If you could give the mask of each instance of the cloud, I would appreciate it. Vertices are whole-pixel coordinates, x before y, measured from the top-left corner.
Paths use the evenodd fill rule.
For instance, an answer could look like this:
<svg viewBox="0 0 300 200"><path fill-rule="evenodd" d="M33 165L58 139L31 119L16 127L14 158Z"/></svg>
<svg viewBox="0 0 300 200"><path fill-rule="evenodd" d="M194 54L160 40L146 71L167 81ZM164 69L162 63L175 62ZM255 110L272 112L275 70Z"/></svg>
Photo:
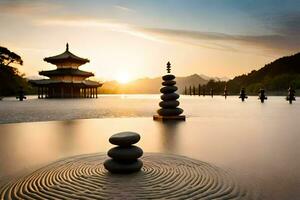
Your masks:
<svg viewBox="0 0 300 200"><path fill-rule="evenodd" d="M273 34L265 35L238 35L215 32L206 32L189 30L158 28L151 28L122 23L118 23L117 21L108 19L101 19L93 17L88 17L78 16L65 16L42 19L38 21L39 25L68 26L100 28L123 33L132 35L146 39L162 42L176 42L199 46L199 47L219 50L228 51L250 52L254 52L260 50L263 52L272 53L276 52L285 53L299 51L300 45L299 34L294 34L300 32L298 23L296 23L298 16L291 16L284 18L275 25L272 25L273 29L278 31Z"/></svg>
<svg viewBox="0 0 300 200"><path fill-rule="evenodd" d="M296 12L298 13L291 13L278 15L269 20L270 26L272 29L280 34L292 36L299 36L300 34L300 13Z"/></svg>
<svg viewBox="0 0 300 200"><path fill-rule="evenodd" d="M136 11L132 9L124 6L116 5L114 6L113 7L119 10L121 10L127 12L134 12Z"/></svg>
<svg viewBox="0 0 300 200"><path fill-rule="evenodd" d="M150 28L136 28L141 31L158 37L166 39L191 43L198 44L204 43L205 44L210 44L210 48L217 48L225 50L239 50L233 47L242 45L246 46L259 47L265 50L276 51L292 51L299 50L300 46L300 41L298 40L295 41L295 37L276 34L272 35L232 35L223 33L195 31L174 29Z"/></svg>

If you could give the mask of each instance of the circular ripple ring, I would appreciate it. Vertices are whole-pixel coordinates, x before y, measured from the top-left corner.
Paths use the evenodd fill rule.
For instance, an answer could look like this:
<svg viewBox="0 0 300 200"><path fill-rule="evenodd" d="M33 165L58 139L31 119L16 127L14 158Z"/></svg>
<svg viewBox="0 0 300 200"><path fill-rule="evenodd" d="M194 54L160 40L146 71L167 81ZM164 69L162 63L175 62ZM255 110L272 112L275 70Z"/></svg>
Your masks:
<svg viewBox="0 0 300 200"><path fill-rule="evenodd" d="M104 169L103 164L107 157L105 154L94 154L78 156L58 161L34 172L22 178L12 181L0 189L0 199L112 199L198 199L248 199L248 193L244 190L224 171L207 163L185 157L173 155L152 153L147 153L142 158L144 165L140 172L127 175L112 174Z"/></svg>

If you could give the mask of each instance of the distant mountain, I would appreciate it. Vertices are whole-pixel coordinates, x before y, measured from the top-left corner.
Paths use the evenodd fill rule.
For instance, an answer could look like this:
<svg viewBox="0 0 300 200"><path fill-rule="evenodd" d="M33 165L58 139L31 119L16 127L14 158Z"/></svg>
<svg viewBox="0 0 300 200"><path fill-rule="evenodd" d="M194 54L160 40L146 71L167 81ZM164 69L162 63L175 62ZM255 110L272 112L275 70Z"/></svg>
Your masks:
<svg viewBox="0 0 300 200"><path fill-rule="evenodd" d="M101 93L111 93L116 94L120 93L129 94L137 93L148 94L152 94L159 93L159 88L161 87L161 83L162 81L161 77L156 77L158 78L148 78L138 79L134 81L130 82L126 84L121 84L116 81L109 81L104 83L100 90ZM201 77L201 76L197 74L195 74L185 77L176 77L177 86L178 88L178 92L181 93L183 92L185 87L191 85L198 86L199 84L203 85L207 83L208 82L210 78L209 79L205 79Z"/></svg>
<svg viewBox="0 0 300 200"><path fill-rule="evenodd" d="M222 82L209 82L207 87L219 88L219 93L223 92L224 85L226 84L229 92L234 93L238 93L243 86L249 94L257 94L260 88L265 88L269 92L273 93L282 92L286 92L289 86L292 85L296 89L300 89L300 53L297 54L280 58L270 63L265 65L265 66L258 70L254 70L247 74L244 74L236 77L226 83ZM223 87L220 87L221 84Z"/></svg>
<svg viewBox="0 0 300 200"><path fill-rule="evenodd" d="M211 77L201 74L199 76L204 79L207 80L222 81L226 81L231 80L227 77Z"/></svg>

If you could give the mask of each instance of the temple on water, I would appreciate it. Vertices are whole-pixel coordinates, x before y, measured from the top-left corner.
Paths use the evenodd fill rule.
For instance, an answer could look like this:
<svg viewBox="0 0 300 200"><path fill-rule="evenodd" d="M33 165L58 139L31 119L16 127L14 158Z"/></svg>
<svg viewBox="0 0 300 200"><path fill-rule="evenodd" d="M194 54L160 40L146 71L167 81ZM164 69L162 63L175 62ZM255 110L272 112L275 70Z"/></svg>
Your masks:
<svg viewBox="0 0 300 200"><path fill-rule="evenodd" d="M73 54L69 50L69 46L67 42L66 47L66 51L63 53L55 56L44 58L44 61L56 65L58 69L46 71L40 71L39 74L44 76L49 77L49 79L31 80L32 85L38 88L38 98L97 98L97 89L103 85L97 81L86 80L90 77L95 75L90 72L79 70L79 67L84 64L90 61L87 59L81 58Z"/></svg>

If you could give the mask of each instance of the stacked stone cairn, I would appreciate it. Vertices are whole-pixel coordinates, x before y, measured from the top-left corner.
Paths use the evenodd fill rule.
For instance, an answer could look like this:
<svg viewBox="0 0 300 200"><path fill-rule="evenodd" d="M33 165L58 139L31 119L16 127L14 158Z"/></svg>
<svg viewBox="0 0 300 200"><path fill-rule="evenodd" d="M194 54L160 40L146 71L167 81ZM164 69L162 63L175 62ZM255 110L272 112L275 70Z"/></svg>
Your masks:
<svg viewBox="0 0 300 200"><path fill-rule="evenodd" d="M225 99L227 99L228 93L227 86L225 84L224 91L224 95Z"/></svg>
<svg viewBox="0 0 300 200"><path fill-rule="evenodd" d="M265 91L262 87L259 92L259 96L258 99L260 99L261 103L264 103L265 100L267 100L267 95L266 97Z"/></svg>
<svg viewBox="0 0 300 200"><path fill-rule="evenodd" d="M161 99L162 101L158 104L161 108L157 111L158 115L154 115L153 118L155 120L165 121L172 120L185 120L185 116L180 114L182 114L184 110L178 107L180 103L178 100L180 96L176 93L175 92L179 89L174 85L176 85L175 76L171 74L170 73L171 69L171 65L169 61L167 64L167 72L168 74L163 76L162 79L163 79L162 86L163 86L160 90L161 94L162 92Z"/></svg>
<svg viewBox="0 0 300 200"><path fill-rule="evenodd" d="M287 102L288 100L291 105L293 103L291 102L296 100L295 95L295 90L290 86L288 90L288 94L286 98Z"/></svg>
<svg viewBox="0 0 300 200"><path fill-rule="evenodd" d="M143 150L139 147L132 145L136 143L140 140L140 135L134 132L122 132L113 135L109 138L109 142L112 144L117 145L119 146L112 148L108 151L108 156L112 159L109 159L104 162L104 166L109 172L113 173L124 174L136 172L140 171L143 165L142 161L139 159L143 154Z"/></svg>
<svg viewBox="0 0 300 200"><path fill-rule="evenodd" d="M242 101L243 101L249 97L246 95L245 88L243 88L240 90L240 94L239 99L240 97Z"/></svg>

